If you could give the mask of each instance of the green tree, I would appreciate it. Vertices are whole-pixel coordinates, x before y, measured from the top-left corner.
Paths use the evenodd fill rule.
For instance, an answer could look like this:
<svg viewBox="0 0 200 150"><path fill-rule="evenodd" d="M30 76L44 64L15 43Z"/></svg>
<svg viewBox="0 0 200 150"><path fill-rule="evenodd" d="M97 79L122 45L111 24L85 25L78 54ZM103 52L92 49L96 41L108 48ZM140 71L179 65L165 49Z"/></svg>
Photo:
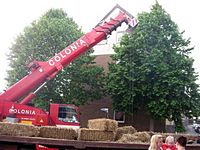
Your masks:
<svg viewBox="0 0 200 150"><path fill-rule="evenodd" d="M196 116L199 112L200 107L198 86L195 82L198 77L194 70L193 65L194 60L189 55L193 49L190 46L190 39L186 39L182 36L184 32L180 32L178 27L171 19L169 14L156 2L149 13L145 12L138 14L139 25L137 27L132 33L124 36L121 41L120 45L113 47L116 53L113 57L114 62L109 65L110 71L108 75L108 92L112 95L113 103L115 109L133 113L132 109L137 110L142 107L152 115L156 119L165 119L174 120L176 127L176 131L181 131L185 130L181 121L183 115L190 117L193 115Z"/></svg>
<svg viewBox="0 0 200 150"><path fill-rule="evenodd" d="M11 51L9 55L10 65L11 69L8 71L8 75L7 79L9 86L18 81L27 74L28 71L26 66L31 62L35 60L43 61L47 61L56 54L83 35L77 24L72 20L74 19L68 17L66 13L61 9L51 9L43 15L40 19L35 21L31 23L31 25L26 27L22 33L18 36L14 42L11 47ZM44 101L38 101L39 100L47 100L51 99L55 102L62 103L73 103L77 105L83 104L88 101L100 98L102 94L104 77L103 69L95 65L94 60L95 57L90 55L93 51L92 49L81 56L72 63L66 68L58 74L56 78L48 82L48 84L38 93L37 105L41 105L44 106Z"/></svg>

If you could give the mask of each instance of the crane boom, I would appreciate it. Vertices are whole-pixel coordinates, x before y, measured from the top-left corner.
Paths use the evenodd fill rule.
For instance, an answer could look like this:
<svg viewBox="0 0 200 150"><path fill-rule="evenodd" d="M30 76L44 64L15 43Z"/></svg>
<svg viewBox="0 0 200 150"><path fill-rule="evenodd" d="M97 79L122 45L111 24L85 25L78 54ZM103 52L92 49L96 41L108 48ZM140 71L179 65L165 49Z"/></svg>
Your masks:
<svg viewBox="0 0 200 150"><path fill-rule="evenodd" d="M119 13L115 18L111 18L108 22L104 22L100 24L99 24L91 31L87 33L81 37L76 41L48 60L48 61L44 62L36 61L32 62L29 66L31 69L30 73L23 78L5 91L5 92L0 95L0 102L7 101L13 102L18 101L23 97L24 97L34 90L53 78L65 67L74 60L82 54L98 43L105 39L107 36L124 22L133 27L137 24L137 20L131 16L126 12L122 10ZM21 104L25 104L31 99L34 97L34 94L27 96L27 100L26 97Z"/></svg>

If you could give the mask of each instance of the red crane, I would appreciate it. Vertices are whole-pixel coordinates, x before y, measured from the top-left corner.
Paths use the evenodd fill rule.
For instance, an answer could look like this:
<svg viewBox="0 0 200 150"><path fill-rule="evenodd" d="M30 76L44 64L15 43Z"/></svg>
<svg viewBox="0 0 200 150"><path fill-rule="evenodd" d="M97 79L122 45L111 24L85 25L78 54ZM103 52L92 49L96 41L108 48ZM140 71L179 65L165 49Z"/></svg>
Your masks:
<svg viewBox="0 0 200 150"><path fill-rule="evenodd" d="M48 125L46 124L55 125L59 125L80 126L79 120L80 116L76 114L78 114L78 109L75 105L59 104L51 104L50 109L50 113L46 113L44 110L37 108L25 105L36 96L36 92L50 80L56 76L61 70L78 57L85 52L98 43L107 38L110 33L115 30L124 22L128 24L132 28L137 25L137 20L129 13L118 5L116 5L103 19L98 25L89 32L79 38L79 39L45 62L35 61L29 64L30 69L30 73L23 78L5 91L4 93L0 94L0 119L2 119L9 114L15 114L15 117L19 119L19 122L24 123L28 123L38 125ZM106 22L104 21L116 8L120 9L119 14L115 17ZM72 118L67 121L64 120L69 113L76 118ZM18 104L17 101L22 101ZM34 91L32 90L37 89ZM21 98L26 97L23 99Z"/></svg>

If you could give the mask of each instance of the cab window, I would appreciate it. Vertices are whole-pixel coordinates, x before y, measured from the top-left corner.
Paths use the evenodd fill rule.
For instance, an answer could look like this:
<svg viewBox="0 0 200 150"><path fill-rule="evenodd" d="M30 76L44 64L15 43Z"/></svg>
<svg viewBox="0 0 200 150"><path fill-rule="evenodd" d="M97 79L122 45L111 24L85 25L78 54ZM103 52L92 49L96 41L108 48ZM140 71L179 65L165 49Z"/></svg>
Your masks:
<svg viewBox="0 0 200 150"><path fill-rule="evenodd" d="M65 122L77 123L79 122L78 120L78 116L77 112L75 108L71 106L59 106L59 110L58 117L59 120Z"/></svg>

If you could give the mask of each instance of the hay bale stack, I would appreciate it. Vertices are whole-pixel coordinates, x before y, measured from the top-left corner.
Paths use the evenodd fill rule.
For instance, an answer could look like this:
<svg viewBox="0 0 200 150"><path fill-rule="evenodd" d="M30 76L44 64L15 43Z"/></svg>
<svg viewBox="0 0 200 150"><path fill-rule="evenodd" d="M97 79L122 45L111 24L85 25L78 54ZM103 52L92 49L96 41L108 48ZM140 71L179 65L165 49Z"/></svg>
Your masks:
<svg viewBox="0 0 200 150"><path fill-rule="evenodd" d="M168 135L169 137L169 135L174 137L175 139L175 141L178 137L182 136L185 136L186 137L188 141L196 141L194 140L198 139L198 135L187 134L181 133L162 133L161 136L162 134L164 141Z"/></svg>
<svg viewBox="0 0 200 150"><path fill-rule="evenodd" d="M187 138L188 142L196 141L199 137L198 135L186 134L181 134L183 135L176 136L176 139L181 136L185 136Z"/></svg>
<svg viewBox="0 0 200 150"><path fill-rule="evenodd" d="M118 122L114 120L108 119L90 119L92 120L88 120L88 127L89 129L93 129L105 131L116 131L116 130L118 126Z"/></svg>
<svg viewBox="0 0 200 150"><path fill-rule="evenodd" d="M78 140L91 141L114 141L114 136L115 136L114 132L110 131L106 131L93 129L81 128L80 130L79 128L79 133Z"/></svg>
<svg viewBox="0 0 200 150"><path fill-rule="evenodd" d="M187 139L187 141L192 142L192 141L196 141L198 139L199 135L185 134L176 134L174 135L175 139L179 138L181 136L185 136Z"/></svg>
<svg viewBox="0 0 200 150"><path fill-rule="evenodd" d="M123 134L122 137L116 142L127 143L149 143L150 141L150 135L146 132L137 132L133 134Z"/></svg>
<svg viewBox="0 0 200 150"><path fill-rule="evenodd" d="M143 143L149 143L150 141L151 136L147 133L149 132L137 132L133 134L137 137L137 139Z"/></svg>
<svg viewBox="0 0 200 150"><path fill-rule="evenodd" d="M115 140L119 140L122 136L124 134L132 134L138 131L132 126L125 126L117 128L116 133L116 135Z"/></svg>
<svg viewBox="0 0 200 150"><path fill-rule="evenodd" d="M30 125L20 124L14 123L10 123L0 122L0 134L3 135L19 136L23 136L36 137L39 135L39 127L34 126Z"/></svg>
<svg viewBox="0 0 200 150"><path fill-rule="evenodd" d="M125 143L142 143L138 141L137 136L136 136L133 134L123 134L122 137L116 142Z"/></svg>
<svg viewBox="0 0 200 150"><path fill-rule="evenodd" d="M76 139L78 135L77 134L79 133L75 132L77 131L71 128L61 128L54 126L44 126L40 128L40 132L39 136L41 137L50 138L65 139Z"/></svg>
<svg viewBox="0 0 200 150"><path fill-rule="evenodd" d="M168 134L170 133L153 133L156 134L162 135L163 140L164 142L168 135L169 136L173 136L176 140L176 138L174 135L176 134L172 133Z"/></svg>
<svg viewBox="0 0 200 150"><path fill-rule="evenodd" d="M162 133L156 132L151 135L157 134L162 135L163 139L163 141L165 141L167 136L173 136L175 140L175 142L177 138L181 136L185 136L186 137L188 142L193 143L200 137L197 135L192 134L178 133Z"/></svg>

